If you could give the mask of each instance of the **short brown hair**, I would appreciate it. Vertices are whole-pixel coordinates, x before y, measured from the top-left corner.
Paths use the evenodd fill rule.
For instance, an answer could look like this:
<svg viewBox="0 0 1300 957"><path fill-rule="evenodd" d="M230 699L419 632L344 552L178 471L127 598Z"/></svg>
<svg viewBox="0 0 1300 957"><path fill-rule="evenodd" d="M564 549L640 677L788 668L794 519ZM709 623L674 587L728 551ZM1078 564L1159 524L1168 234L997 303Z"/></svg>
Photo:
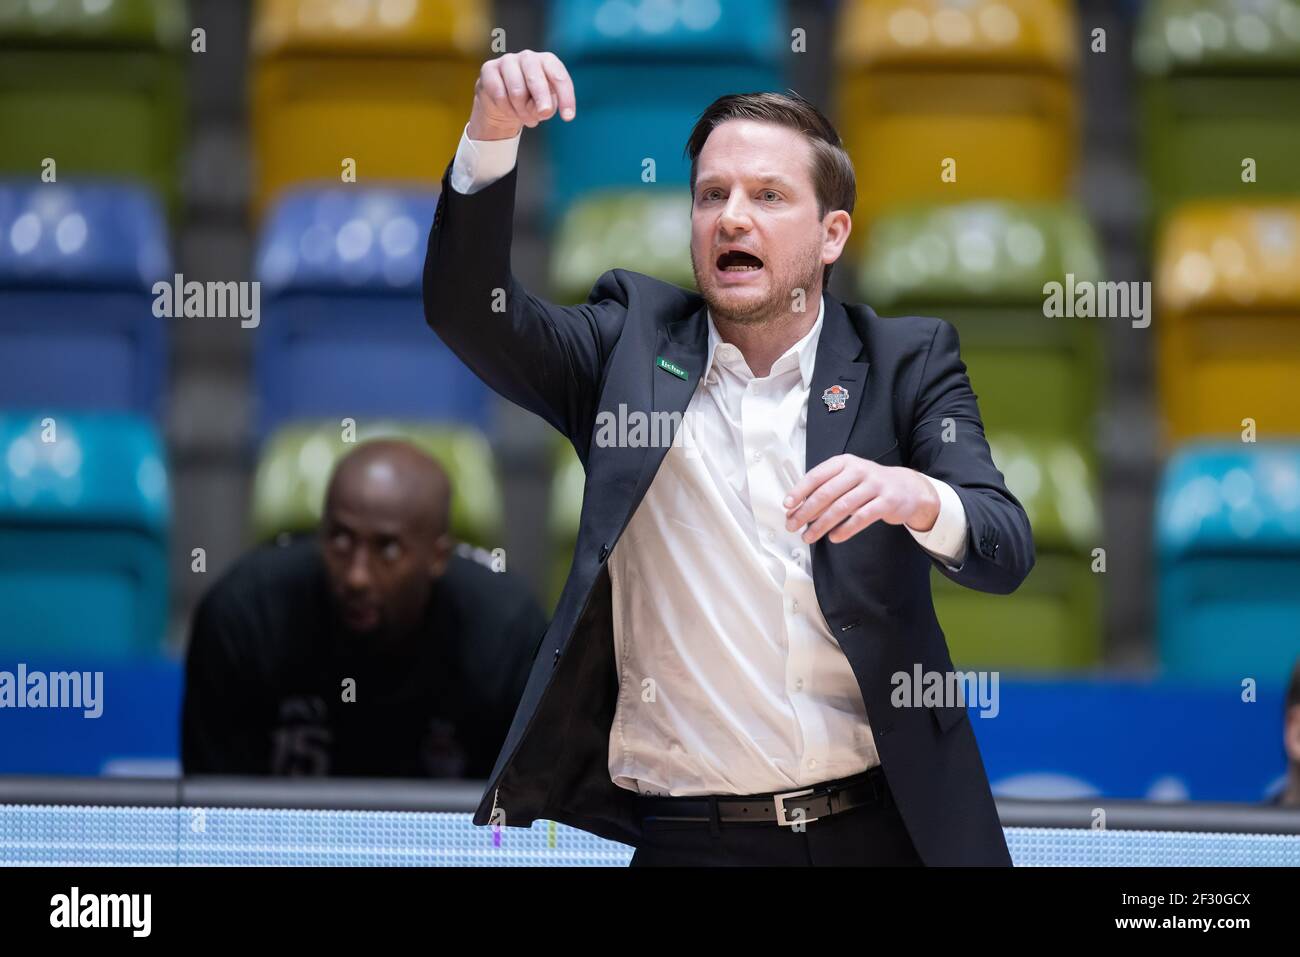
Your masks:
<svg viewBox="0 0 1300 957"><path fill-rule="evenodd" d="M761 92L725 95L717 99L704 110L690 134L684 152L690 161L690 192L694 198L698 159L708 137L716 127L729 120L746 119L772 123L799 131L807 137L813 150L812 179L818 204L818 215L823 218L829 210L842 210L852 214L856 197L856 180L852 163L834 126L813 104L791 89L788 93ZM833 264L826 264L823 273L823 288L828 284Z"/></svg>

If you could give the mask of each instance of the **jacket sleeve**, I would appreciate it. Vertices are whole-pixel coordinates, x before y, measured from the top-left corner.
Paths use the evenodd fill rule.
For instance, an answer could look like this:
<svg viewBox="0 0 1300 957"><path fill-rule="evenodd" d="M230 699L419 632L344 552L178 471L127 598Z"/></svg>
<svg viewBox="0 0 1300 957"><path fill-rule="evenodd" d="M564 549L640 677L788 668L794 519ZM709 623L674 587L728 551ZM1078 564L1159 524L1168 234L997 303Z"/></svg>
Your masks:
<svg viewBox="0 0 1300 957"><path fill-rule="evenodd" d="M1006 487L1004 478L993 462L974 393L960 354L958 334L950 323L938 319L921 372L913 405L910 467L949 484L961 499L968 523L966 555L961 565L952 567L932 555L932 562L947 577L959 584L980 591L1009 595L1020 585L1034 565L1035 557L1031 526L1022 505Z"/></svg>
<svg viewBox="0 0 1300 957"><path fill-rule="evenodd" d="M627 289L612 271L601 277L586 304L560 307L532 295L512 276L511 248L517 168L478 192L466 196L450 187L450 165L443 177L441 193L429 239L423 275L423 304L427 323L457 356L498 394L543 418L572 439L593 417L603 369L627 315Z"/></svg>

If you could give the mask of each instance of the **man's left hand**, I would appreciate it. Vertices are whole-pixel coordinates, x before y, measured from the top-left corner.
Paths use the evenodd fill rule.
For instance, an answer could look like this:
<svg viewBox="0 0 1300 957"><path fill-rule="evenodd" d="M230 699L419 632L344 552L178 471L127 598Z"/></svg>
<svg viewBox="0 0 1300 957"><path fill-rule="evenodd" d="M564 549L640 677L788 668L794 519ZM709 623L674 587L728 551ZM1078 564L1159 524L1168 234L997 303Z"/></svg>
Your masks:
<svg viewBox="0 0 1300 957"><path fill-rule="evenodd" d="M879 519L894 525L904 524L918 532L931 530L939 514L940 500L932 485L919 473L908 468L887 466L849 454L843 454L826 460L810 471L791 489L784 501L787 512L786 530L793 531L807 525L801 540L812 544L829 533L829 542L844 542Z"/></svg>

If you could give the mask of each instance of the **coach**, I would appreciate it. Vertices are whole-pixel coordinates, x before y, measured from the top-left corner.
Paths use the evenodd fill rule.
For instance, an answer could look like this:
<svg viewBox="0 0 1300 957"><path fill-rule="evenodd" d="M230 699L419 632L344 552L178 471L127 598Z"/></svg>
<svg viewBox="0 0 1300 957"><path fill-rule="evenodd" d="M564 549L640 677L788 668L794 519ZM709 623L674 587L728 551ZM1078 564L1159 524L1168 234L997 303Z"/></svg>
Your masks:
<svg viewBox="0 0 1300 957"><path fill-rule="evenodd" d="M1005 595L1021 584L1035 561L1028 518L993 464L953 326L933 318L879 318L868 306L839 303L824 287L850 233L855 186L852 164L827 118L800 97L769 93L723 96L706 109L689 137L692 207L691 255L698 294L622 268L602 274L585 305L557 306L527 293L510 272L518 135L557 113L570 122L577 116L573 83L555 55L525 51L491 60L482 67L466 132L444 179L424 267L424 307L429 325L489 386L566 434L586 469L585 497L572 569L474 822L519 826L549 818L637 847L633 864L1009 864L1009 857L971 724L961 702L895 708L893 675L953 671L930 597L930 565L965 587ZM596 423L621 411L674 417L686 433L677 444L598 441Z"/></svg>

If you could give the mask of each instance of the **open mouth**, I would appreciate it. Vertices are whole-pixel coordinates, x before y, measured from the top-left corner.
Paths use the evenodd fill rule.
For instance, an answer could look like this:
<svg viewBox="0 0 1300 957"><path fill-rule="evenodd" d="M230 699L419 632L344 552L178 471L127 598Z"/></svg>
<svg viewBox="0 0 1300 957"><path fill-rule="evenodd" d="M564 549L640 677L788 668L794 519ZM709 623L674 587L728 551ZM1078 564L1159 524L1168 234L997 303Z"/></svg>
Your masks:
<svg viewBox="0 0 1300 957"><path fill-rule="evenodd" d="M763 261L750 253L738 250L733 250L724 253L719 256L716 262L717 269L722 272L735 273L754 272L763 268Z"/></svg>

